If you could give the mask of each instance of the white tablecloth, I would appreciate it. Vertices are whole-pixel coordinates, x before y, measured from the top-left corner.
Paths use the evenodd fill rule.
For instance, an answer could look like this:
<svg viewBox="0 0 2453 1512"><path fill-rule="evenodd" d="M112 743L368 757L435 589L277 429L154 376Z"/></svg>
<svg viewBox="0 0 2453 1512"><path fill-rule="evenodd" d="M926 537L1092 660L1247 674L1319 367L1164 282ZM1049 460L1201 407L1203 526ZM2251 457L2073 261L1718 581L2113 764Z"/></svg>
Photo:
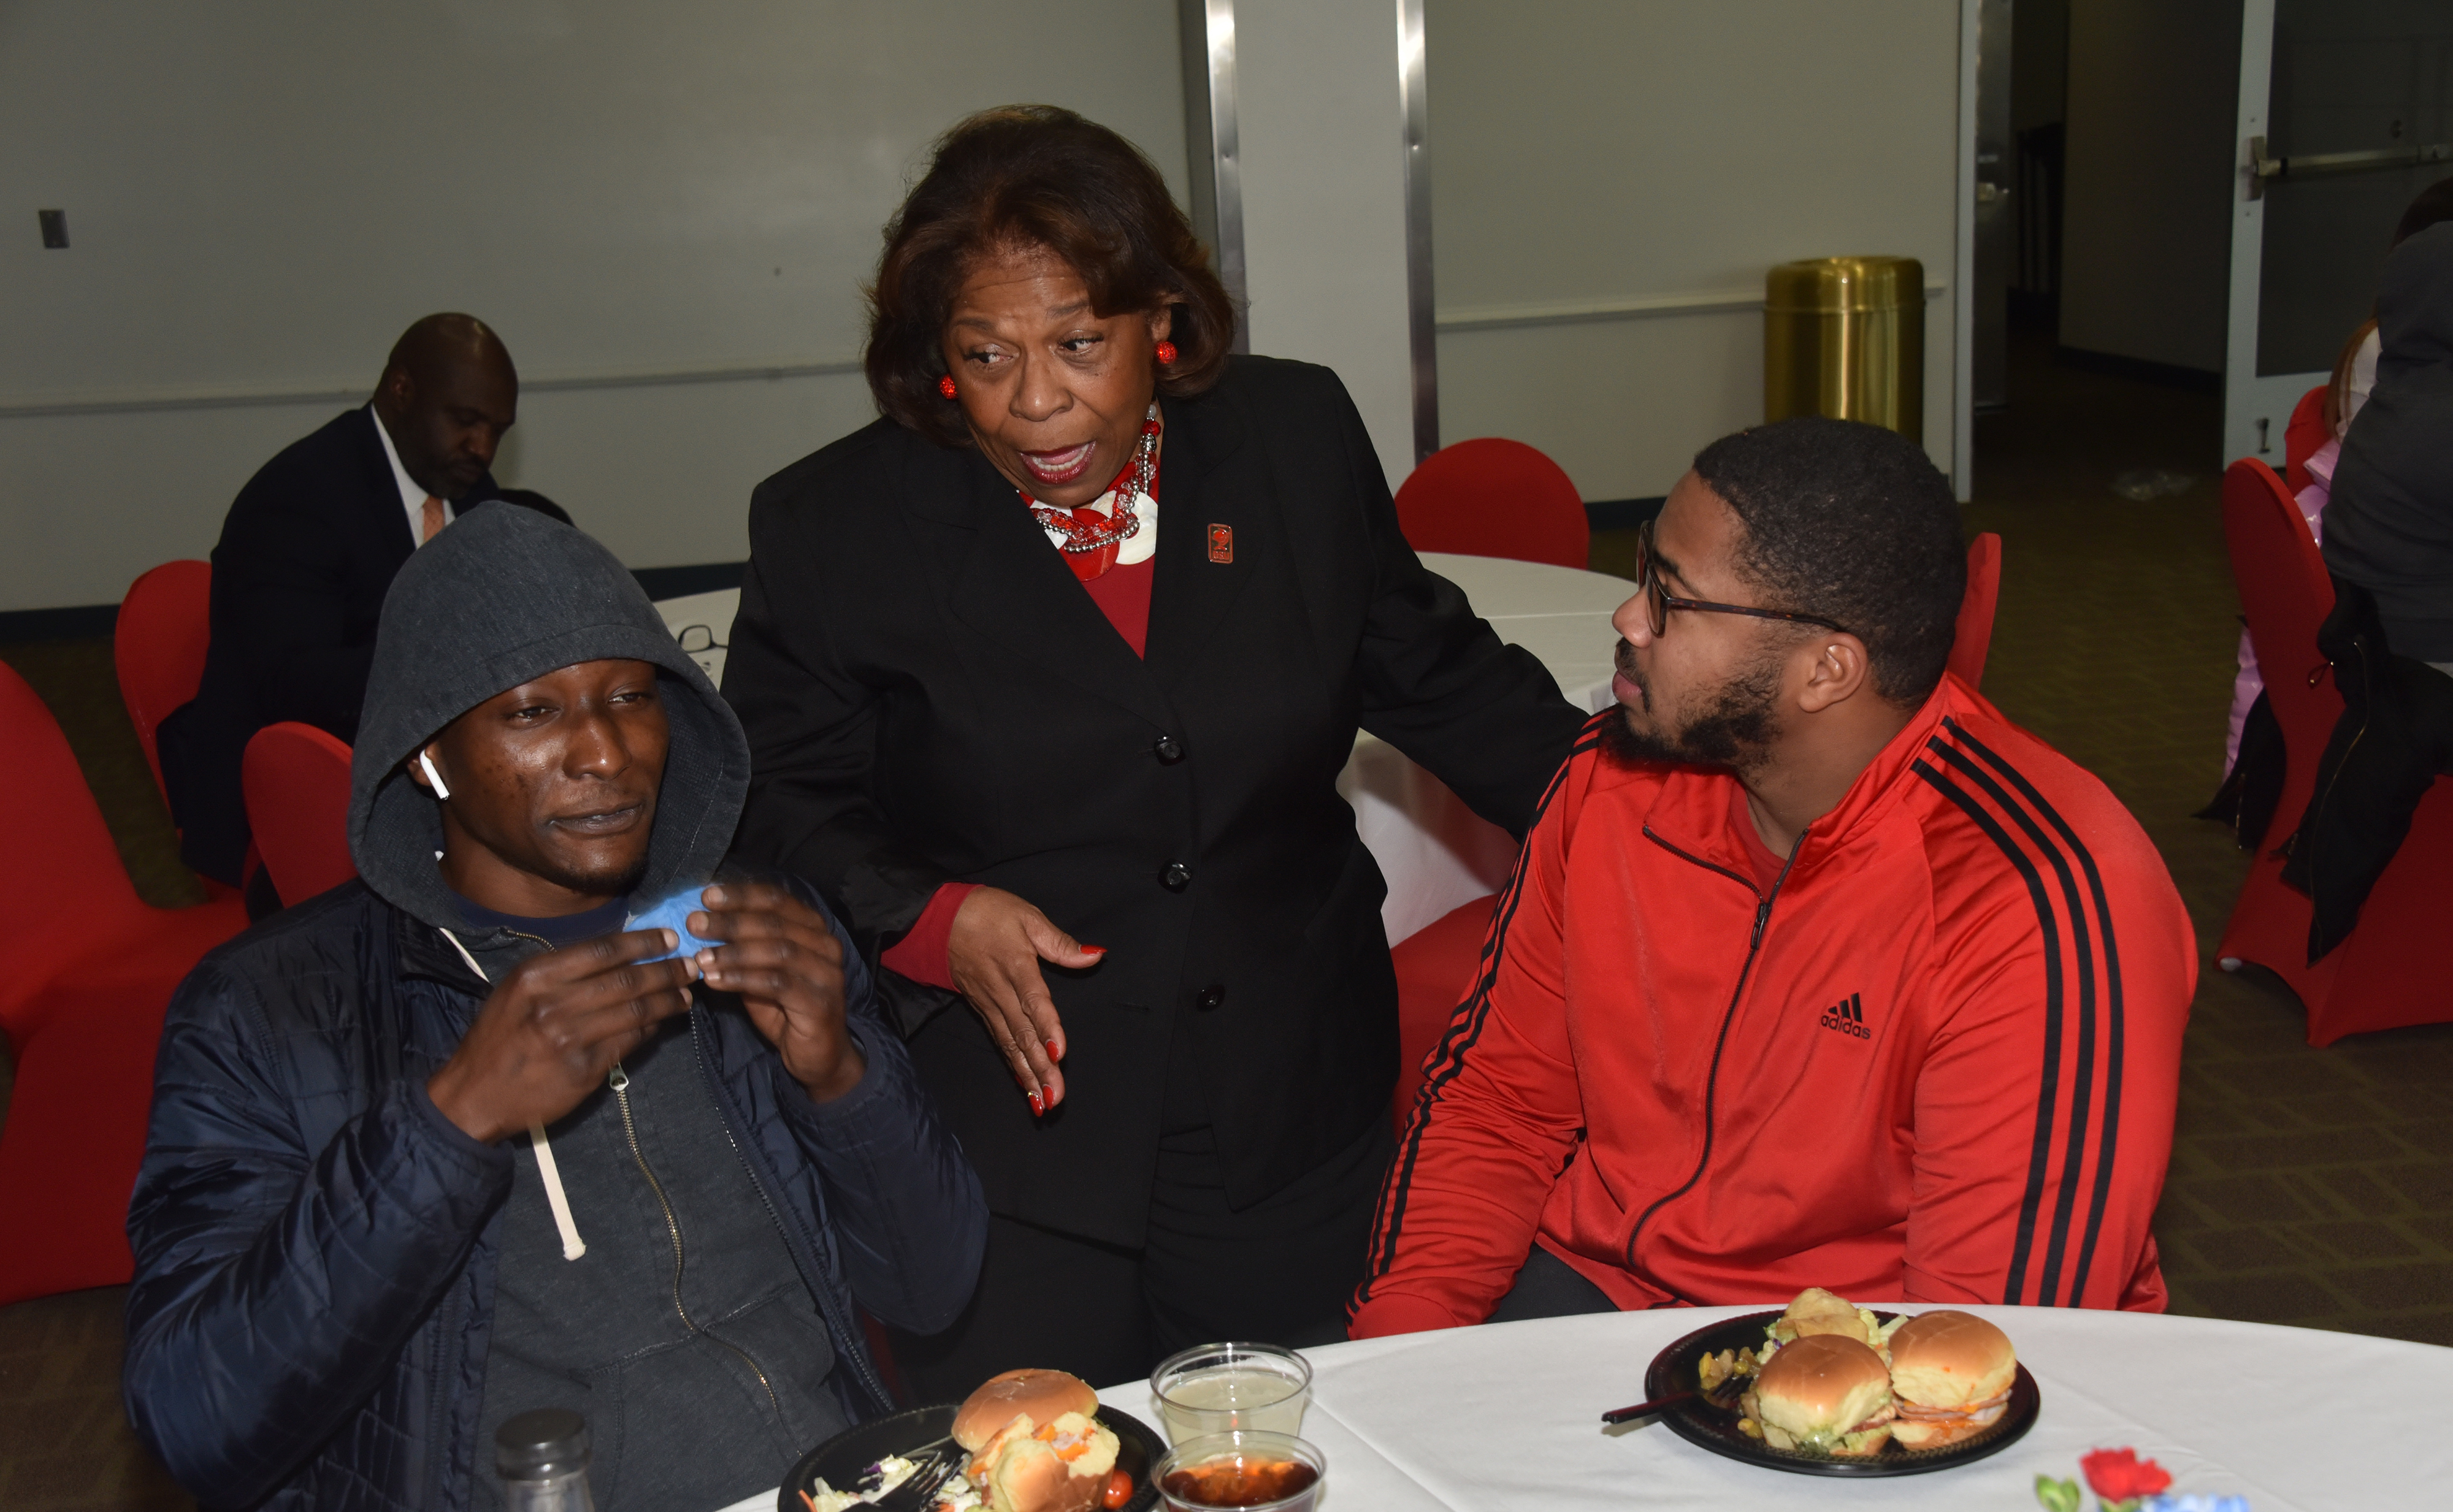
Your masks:
<svg viewBox="0 0 2453 1512"><path fill-rule="evenodd" d="M1658 1422L1605 1431L1599 1414L1644 1399L1644 1370L1659 1348L1709 1322L1752 1308L1667 1309L1415 1334L1309 1350L1316 1380L1302 1436L1324 1450L1329 1469L1321 1512L1620 1512L1649 1507L1730 1512L1801 1508L2034 1511L2034 1477L2080 1478L2079 1458L2096 1448L2132 1447L2174 1475L2173 1493L2246 1496L2255 1512L2392 1512L2453 1504L2453 1441L2433 1420L2453 1392L2453 1350L2356 1335L2178 1317L2034 1308L1973 1307L2006 1330L2040 1385L2041 1416L2025 1437L1995 1456L1958 1469L1875 1482L1799 1476L1729 1461L1685 1441ZM1146 1382L1103 1389L1102 1400L1161 1429ZM769 1492L724 1512L763 1512L776 1503Z"/></svg>
<svg viewBox="0 0 2453 1512"><path fill-rule="evenodd" d="M1337 786L1356 811L1358 832L1378 862L1389 887L1382 912L1388 941L1398 943L1452 910L1505 885L1518 848L1505 831L1476 817L1444 784L1391 746L1366 734L1360 739ZM1615 633L1609 616L1633 591L1628 581L1607 575L1506 559L1425 552L1425 565L1456 584L1504 640L1531 651L1551 673L1568 701L1595 713L1609 704Z"/></svg>
<svg viewBox="0 0 2453 1512"><path fill-rule="evenodd" d="M1359 834L1375 856L1389 885L1382 915L1390 942L1401 941L1463 904L1497 890L1505 882L1517 848L1505 832L1474 816L1442 783L1392 747L1366 734L1340 778L1339 790L1355 809ZM1576 705L1596 712L1610 702L1611 653L1617 638L1608 616L1631 592L1631 584L1606 575L1505 559L1425 553L1426 567L1456 583L1505 640L1534 652ZM668 627L693 648L693 659L720 684L739 591L720 590L657 602Z"/></svg>
<svg viewBox="0 0 2453 1512"><path fill-rule="evenodd" d="M2009 1334L2041 1389L2041 1417L2019 1443L1964 1468L1876 1482L1793 1475L1732 1462L1686 1442L1658 1422L1605 1431L1599 1414L1644 1399L1643 1372L1659 1348L1713 1320L1753 1308L1669 1309L1415 1334L1311 1350L1316 1383L1303 1436L1325 1450L1329 1467L1322 1512L1612 1512L1653 1507L1744 1512L1779 1508L2034 1509L2034 1477L2080 1478L2079 1457L2096 1448L2130 1446L2173 1473L2175 1493L2245 1494L2256 1512L2453 1505L2453 1438L2435 1428L2434 1414L2453 1391L2453 1350L2352 1335L2178 1317L1978 1306ZM1102 1391L1102 1400L1159 1426L1146 1382Z"/></svg>

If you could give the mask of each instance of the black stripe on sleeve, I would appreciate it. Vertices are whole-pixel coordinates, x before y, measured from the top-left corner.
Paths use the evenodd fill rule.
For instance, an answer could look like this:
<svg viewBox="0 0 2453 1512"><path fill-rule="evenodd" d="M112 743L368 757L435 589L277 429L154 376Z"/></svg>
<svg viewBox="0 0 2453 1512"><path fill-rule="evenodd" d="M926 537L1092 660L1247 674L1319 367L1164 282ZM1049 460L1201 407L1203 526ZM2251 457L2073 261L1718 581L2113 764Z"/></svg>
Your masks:
<svg viewBox="0 0 2453 1512"><path fill-rule="evenodd" d="M1506 887L1501 893L1481 949L1479 966L1472 989L1456 1009L1434 1052L1396 1157L1386 1177L1380 1204L1379 1224L1352 1305L1358 1307L1369 1300L1372 1283L1390 1270L1401 1237L1410 1182L1437 1094L1459 1075L1486 1023L1508 929L1525 892L1535 831L1566 783L1576 760L1600 745L1602 723L1618 712L1613 708L1596 716L1585 728L1539 799Z"/></svg>
<svg viewBox="0 0 2453 1512"><path fill-rule="evenodd" d="M1911 766L1915 773L1966 814L1997 846L2025 881L2044 941L2045 985L2045 1017L2041 1077L2030 1161L2003 1301L2006 1304L2021 1304L2050 1158L2057 1105L2064 1004L2059 930L2038 868L1976 799L1921 758Z"/></svg>
<svg viewBox="0 0 2453 1512"><path fill-rule="evenodd" d="M2101 1228L2109 1206L2121 1113L2125 1043L2125 1005L2115 927L2103 878L2090 851L2074 830L2022 773L1961 726L1955 719L1944 720L1957 738L2019 789L2062 837L2085 875L2098 923L2105 987L2105 1093L2095 1180L2091 1196L2090 1209L2069 1291L2070 1305L2081 1304Z"/></svg>
<svg viewBox="0 0 2453 1512"><path fill-rule="evenodd" d="M2079 1205L2079 1184L2084 1169L2097 1046L2096 973L2084 906L2068 860L2035 821L1988 772L1937 737L1927 746L1983 789L2053 865L2065 906L2077 975L2077 1057L2072 1081L2062 1171L2038 1294L2040 1303L2051 1306L2058 1297L2071 1223Z"/></svg>

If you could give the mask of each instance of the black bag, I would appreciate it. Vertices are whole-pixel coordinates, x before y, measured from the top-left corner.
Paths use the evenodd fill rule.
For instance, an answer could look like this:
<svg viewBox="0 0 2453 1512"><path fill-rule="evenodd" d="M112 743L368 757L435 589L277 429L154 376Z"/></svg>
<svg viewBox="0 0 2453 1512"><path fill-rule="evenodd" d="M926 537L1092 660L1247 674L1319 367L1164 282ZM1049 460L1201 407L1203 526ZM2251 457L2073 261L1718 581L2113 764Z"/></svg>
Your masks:
<svg viewBox="0 0 2453 1512"><path fill-rule="evenodd" d="M2390 651L2371 593L2336 576L2336 603L2317 636L2345 704L2321 760L2312 796L2298 829L2285 845L2287 858L2282 880L2313 900L2308 959L2312 965L2348 936L2370 891L2406 836L2416 808L2438 774L2453 768L2453 677Z"/></svg>
<svg viewBox="0 0 2453 1512"><path fill-rule="evenodd" d="M2262 844L2279 805L2287 768L2287 752L2281 726L2263 689L2244 717L2238 754L2228 774L2208 806L2193 816L2217 821L2233 828L2238 847L2254 852Z"/></svg>

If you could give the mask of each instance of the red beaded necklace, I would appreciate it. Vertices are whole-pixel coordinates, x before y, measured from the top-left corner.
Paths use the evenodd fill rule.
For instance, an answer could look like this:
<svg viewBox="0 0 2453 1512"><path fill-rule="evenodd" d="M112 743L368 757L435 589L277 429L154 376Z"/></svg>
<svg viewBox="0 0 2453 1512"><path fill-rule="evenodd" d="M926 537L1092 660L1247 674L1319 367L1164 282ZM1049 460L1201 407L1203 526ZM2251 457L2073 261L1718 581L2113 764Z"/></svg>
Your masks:
<svg viewBox="0 0 2453 1512"><path fill-rule="evenodd" d="M1037 502L1024 492L1017 491L1042 528L1065 537L1056 546L1077 579L1087 583L1102 576L1114 566L1123 545L1139 535L1144 522L1134 507L1134 500L1147 498L1154 508L1159 442L1162 428L1154 401L1146 414L1134 458L1116 475L1104 498L1112 499L1111 512L1100 512L1093 504L1069 510Z"/></svg>

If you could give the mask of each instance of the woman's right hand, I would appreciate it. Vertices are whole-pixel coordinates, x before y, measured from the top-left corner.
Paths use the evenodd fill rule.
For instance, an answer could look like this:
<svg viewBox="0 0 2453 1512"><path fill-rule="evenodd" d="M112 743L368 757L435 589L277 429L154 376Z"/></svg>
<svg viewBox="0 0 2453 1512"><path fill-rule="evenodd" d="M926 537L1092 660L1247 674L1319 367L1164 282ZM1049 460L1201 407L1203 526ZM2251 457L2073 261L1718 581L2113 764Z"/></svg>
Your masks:
<svg viewBox="0 0 2453 1512"><path fill-rule="evenodd" d="M979 1015L1038 1114L1063 1100L1063 1080L1058 1065L1065 1054L1064 1029L1038 965L1042 961L1077 970L1098 964L1106 948L1082 945L1055 926L1041 910L1014 893L983 885L970 892L957 910L948 937L948 971L955 985Z"/></svg>

